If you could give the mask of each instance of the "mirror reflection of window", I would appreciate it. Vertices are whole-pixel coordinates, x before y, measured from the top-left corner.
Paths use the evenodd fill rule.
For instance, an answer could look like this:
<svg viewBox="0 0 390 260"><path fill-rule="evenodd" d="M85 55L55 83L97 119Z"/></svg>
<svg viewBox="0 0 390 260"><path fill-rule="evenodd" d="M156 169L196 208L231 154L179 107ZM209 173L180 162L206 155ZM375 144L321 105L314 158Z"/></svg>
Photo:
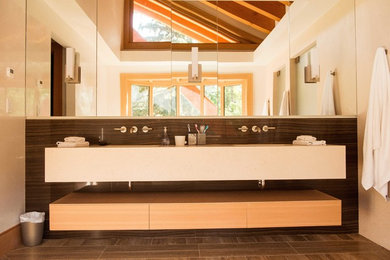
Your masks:
<svg viewBox="0 0 390 260"><path fill-rule="evenodd" d="M226 74L220 75L221 79L217 81L215 74L211 75L206 74L201 83L192 84L187 82L187 78L185 73L178 74L173 77L175 84L170 81L171 75L153 74L145 74L141 76L136 74L122 74L121 85L121 115L132 116L234 116L251 115L250 102L252 98L252 91L251 74Z"/></svg>
<svg viewBox="0 0 390 260"><path fill-rule="evenodd" d="M243 96L243 89L241 84L237 85L225 86L224 89L225 93L224 94L225 99L224 102L225 106L224 107L225 116L239 116L243 114L242 98Z"/></svg>
<svg viewBox="0 0 390 260"><path fill-rule="evenodd" d="M200 107L201 99L201 87L199 86L189 85L191 86L180 86L180 116L200 116L201 114L201 105Z"/></svg>
<svg viewBox="0 0 390 260"><path fill-rule="evenodd" d="M177 115L176 110L176 87L157 87L157 86L153 88L153 116L175 116Z"/></svg>
<svg viewBox="0 0 390 260"><path fill-rule="evenodd" d="M150 86L132 85L131 96L131 115L134 116L148 116L149 114L149 93Z"/></svg>
<svg viewBox="0 0 390 260"><path fill-rule="evenodd" d="M215 85L205 85L204 90L204 115L209 116L221 116L221 89L219 86Z"/></svg>

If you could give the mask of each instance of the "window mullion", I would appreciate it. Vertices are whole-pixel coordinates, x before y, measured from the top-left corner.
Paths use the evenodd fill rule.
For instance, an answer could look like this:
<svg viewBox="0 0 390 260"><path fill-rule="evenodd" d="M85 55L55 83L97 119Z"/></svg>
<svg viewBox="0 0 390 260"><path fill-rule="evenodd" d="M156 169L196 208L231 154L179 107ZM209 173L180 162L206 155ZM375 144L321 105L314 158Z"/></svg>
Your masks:
<svg viewBox="0 0 390 260"><path fill-rule="evenodd" d="M201 84L200 85L200 115L202 115L203 117L204 113L204 98L205 88L205 84L203 83Z"/></svg>
<svg viewBox="0 0 390 260"><path fill-rule="evenodd" d="M221 105L221 116L225 116L225 87L223 85L219 86L219 85L217 86L221 88L221 97L220 101Z"/></svg>
<svg viewBox="0 0 390 260"><path fill-rule="evenodd" d="M151 84L149 87L149 116L153 116L154 111L153 110L153 91L154 85Z"/></svg>
<svg viewBox="0 0 390 260"><path fill-rule="evenodd" d="M176 116L180 116L181 115L180 112L180 87L179 85L181 84L177 84L176 87Z"/></svg>

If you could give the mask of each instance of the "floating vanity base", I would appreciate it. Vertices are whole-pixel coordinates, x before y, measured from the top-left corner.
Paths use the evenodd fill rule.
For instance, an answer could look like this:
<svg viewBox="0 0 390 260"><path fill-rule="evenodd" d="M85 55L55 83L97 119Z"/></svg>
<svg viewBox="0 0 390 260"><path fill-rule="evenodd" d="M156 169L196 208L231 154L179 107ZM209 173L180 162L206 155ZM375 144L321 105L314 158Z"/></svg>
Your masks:
<svg viewBox="0 0 390 260"><path fill-rule="evenodd" d="M295 190L293 191L244 191L222 192L156 192L140 193L136 192L116 193L98 193L74 192L50 204L50 230L143 230L174 229L203 229L226 228L256 228L279 227L328 226L341 225L341 200L316 190Z"/></svg>

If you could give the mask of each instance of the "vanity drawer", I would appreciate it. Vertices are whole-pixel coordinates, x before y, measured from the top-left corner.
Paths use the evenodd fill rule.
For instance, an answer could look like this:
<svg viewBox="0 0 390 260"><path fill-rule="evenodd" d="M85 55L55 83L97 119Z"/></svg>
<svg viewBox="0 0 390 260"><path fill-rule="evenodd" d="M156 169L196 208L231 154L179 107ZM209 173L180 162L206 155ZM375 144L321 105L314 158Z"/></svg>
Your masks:
<svg viewBox="0 0 390 260"><path fill-rule="evenodd" d="M218 228L246 228L246 203L164 203L162 204L150 204L150 229L195 229Z"/></svg>
<svg viewBox="0 0 390 260"><path fill-rule="evenodd" d="M341 201L336 199L332 200L282 201L278 201L256 202L248 203L248 209L247 213L248 219L248 228L286 227L320 226L332 226L341 225Z"/></svg>
<svg viewBox="0 0 390 260"><path fill-rule="evenodd" d="M144 230L149 229L149 204L108 203L104 204L94 204L50 204L50 230Z"/></svg>

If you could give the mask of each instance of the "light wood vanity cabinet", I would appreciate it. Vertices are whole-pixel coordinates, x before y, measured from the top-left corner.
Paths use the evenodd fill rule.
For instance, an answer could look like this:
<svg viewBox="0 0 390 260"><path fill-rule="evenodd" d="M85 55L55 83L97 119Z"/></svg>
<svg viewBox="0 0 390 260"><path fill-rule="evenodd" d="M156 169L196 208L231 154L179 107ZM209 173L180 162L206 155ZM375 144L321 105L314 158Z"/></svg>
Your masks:
<svg viewBox="0 0 390 260"><path fill-rule="evenodd" d="M131 230L154 229L200 229L223 228L255 228L278 227L323 226L341 225L341 200L315 190L301 190L299 191L271 191L195 192L133 193L72 193L50 204L50 230Z"/></svg>
<svg viewBox="0 0 390 260"><path fill-rule="evenodd" d="M187 203L183 204L150 204L150 229L197 229L230 228L246 228L246 207L245 203Z"/></svg>
<svg viewBox="0 0 390 260"><path fill-rule="evenodd" d="M134 199L130 199L123 196L117 196L120 194L90 193L72 193L50 204L49 208L50 214L50 229L53 230L145 230L149 229L149 205L146 203L138 203Z"/></svg>
<svg viewBox="0 0 390 260"><path fill-rule="evenodd" d="M326 226L341 225L341 201L333 197L318 191L301 191L294 194L292 194L287 198L272 201L252 202L248 203L247 212L247 228L253 228L282 227Z"/></svg>

